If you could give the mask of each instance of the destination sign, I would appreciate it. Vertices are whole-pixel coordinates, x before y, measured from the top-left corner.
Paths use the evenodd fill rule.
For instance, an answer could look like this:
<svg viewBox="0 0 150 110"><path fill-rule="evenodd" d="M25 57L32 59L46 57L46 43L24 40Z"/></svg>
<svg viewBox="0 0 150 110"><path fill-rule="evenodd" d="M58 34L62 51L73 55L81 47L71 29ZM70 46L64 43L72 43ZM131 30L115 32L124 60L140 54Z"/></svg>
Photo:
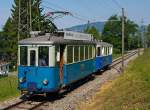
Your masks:
<svg viewBox="0 0 150 110"><path fill-rule="evenodd" d="M92 41L93 40L93 36L90 34L81 33L77 32L68 31L64 31L64 39L75 40L85 40Z"/></svg>

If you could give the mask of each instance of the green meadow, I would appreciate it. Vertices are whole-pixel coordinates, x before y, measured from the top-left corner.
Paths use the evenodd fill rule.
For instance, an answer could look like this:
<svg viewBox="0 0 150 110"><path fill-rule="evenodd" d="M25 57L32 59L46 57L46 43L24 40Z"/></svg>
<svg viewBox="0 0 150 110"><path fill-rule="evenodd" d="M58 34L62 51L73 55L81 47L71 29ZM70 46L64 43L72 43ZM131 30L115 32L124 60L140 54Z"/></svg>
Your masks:
<svg viewBox="0 0 150 110"><path fill-rule="evenodd" d="M95 97L88 103L86 103L80 106L86 110L150 110L150 49L146 49L144 52L144 54L139 57L135 60L129 63L128 67L122 75L116 79L108 82L103 85L99 92L97 92Z"/></svg>
<svg viewBox="0 0 150 110"><path fill-rule="evenodd" d="M10 99L19 95L19 91L17 89L17 77L15 76L10 76L8 77L0 77L0 101L4 101L5 100Z"/></svg>

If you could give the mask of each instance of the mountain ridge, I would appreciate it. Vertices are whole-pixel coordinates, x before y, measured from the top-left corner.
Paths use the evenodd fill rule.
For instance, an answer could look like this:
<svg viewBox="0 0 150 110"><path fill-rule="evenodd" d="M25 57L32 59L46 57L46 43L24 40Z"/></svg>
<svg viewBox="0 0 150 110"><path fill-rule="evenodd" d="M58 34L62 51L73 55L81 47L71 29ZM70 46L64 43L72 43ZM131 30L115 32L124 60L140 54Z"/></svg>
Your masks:
<svg viewBox="0 0 150 110"><path fill-rule="evenodd" d="M93 27L94 26L101 34L104 28L105 22L92 22L94 23L84 24L78 25L70 27L71 28L67 28L64 30L71 31L80 32L84 32L85 29L89 26L89 27Z"/></svg>

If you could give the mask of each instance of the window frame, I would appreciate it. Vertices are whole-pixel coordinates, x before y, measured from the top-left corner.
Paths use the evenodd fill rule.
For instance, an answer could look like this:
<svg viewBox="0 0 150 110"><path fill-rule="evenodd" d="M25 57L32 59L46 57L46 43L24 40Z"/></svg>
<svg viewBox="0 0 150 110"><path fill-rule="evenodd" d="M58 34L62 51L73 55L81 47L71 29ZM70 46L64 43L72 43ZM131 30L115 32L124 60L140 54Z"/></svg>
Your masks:
<svg viewBox="0 0 150 110"><path fill-rule="evenodd" d="M67 45L67 51L66 49L67 55L66 53L67 57L67 62L66 60L67 64L71 64L74 63L74 57L73 59L74 54L73 56L74 53L73 50L74 52L73 45ZM71 47L72 47L72 61L70 62L68 62L68 48Z"/></svg>
<svg viewBox="0 0 150 110"><path fill-rule="evenodd" d="M38 46L38 54L37 52L38 56L38 66L41 67L49 67L50 65L50 57L51 59L50 54L51 56L50 50L50 46ZM47 47L48 49L48 59L47 64L48 62L47 66L41 66L39 65L39 61L40 57L39 59L40 55L39 57L40 52L40 50L39 52L40 47Z"/></svg>
<svg viewBox="0 0 150 110"><path fill-rule="evenodd" d="M73 54L74 62L75 63L80 61L80 53L79 55L80 51L80 48L79 50L80 46L76 45L73 46L74 50L73 48L73 52L74 56ZM75 48L79 49L78 50L77 57L78 55L77 60L76 62L75 60Z"/></svg>
<svg viewBox="0 0 150 110"><path fill-rule="evenodd" d="M65 57L67 57L65 63L67 64L71 64L80 62L90 60L94 58L95 57L95 53L93 52L95 52L95 48L94 45L90 45L86 44L84 45L66 45L66 48ZM71 63L68 63L68 58L67 60L68 56L68 47L69 47L72 46L73 47L73 51L72 52L73 58ZM78 61L75 61L75 47L78 47ZM88 51L88 57L86 60L85 57L85 47L87 47ZM89 48L91 46L92 51L91 56L91 58L89 58ZM81 47L83 47L83 58L81 61Z"/></svg>
<svg viewBox="0 0 150 110"><path fill-rule="evenodd" d="M36 66L39 66L38 63L39 62L38 56L39 56L39 47L48 47L49 52L48 52L49 61L48 61L49 64L48 64L48 66L42 66L42 67L49 67L49 66L52 66L50 65L50 56L51 54L50 54L50 47L54 47L54 52L56 52L55 48L56 48L56 45L18 45L18 64L19 66L31 66L29 65L29 55L30 53L29 53L29 50L32 50L32 49L34 50L35 49L36 50ZM20 52L20 47L24 46L27 47L27 65L22 65L20 64L20 53L22 53ZM55 61L55 63L53 64L53 66L56 66L56 59L54 58ZM56 57L56 55L53 56ZM41 66L40 66L41 67Z"/></svg>
<svg viewBox="0 0 150 110"><path fill-rule="evenodd" d="M35 60L35 66L38 66L38 49L40 48L36 47L28 47L28 58L27 56L28 60L27 65L30 66L31 66L30 63L31 63L30 60L30 51L35 51L35 58L36 62Z"/></svg>
<svg viewBox="0 0 150 110"><path fill-rule="evenodd" d="M18 65L21 66L28 66L28 46L24 45L19 45L18 48ZM20 60L21 54L21 49L20 51L21 47L26 47L27 49L27 57L26 55L27 64L25 65L21 65L21 58Z"/></svg>

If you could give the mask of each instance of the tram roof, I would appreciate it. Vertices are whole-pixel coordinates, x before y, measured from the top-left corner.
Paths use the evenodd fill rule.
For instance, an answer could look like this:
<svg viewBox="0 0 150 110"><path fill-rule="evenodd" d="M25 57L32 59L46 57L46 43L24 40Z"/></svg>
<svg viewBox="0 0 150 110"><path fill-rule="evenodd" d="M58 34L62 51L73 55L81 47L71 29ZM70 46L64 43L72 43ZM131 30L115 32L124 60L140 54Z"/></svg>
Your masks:
<svg viewBox="0 0 150 110"><path fill-rule="evenodd" d="M56 34L51 34L49 33L45 35L40 35L42 36L38 35L37 37L33 37L21 40L20 42L19 40L19 45L44 45L59 44L77 45L86 44L92 44L106 46L114 46L110 44L105 42L98 41L92 40L92 38L90 34L87 34L74 32L63 31L65 32L60 32ZM66 39L65 37L69 38L67 37L69 36L66 36L68 33L74 36L71 36L72 39L68 38L70 39ZM81 38L82 40L79 39ZM77 39L76 37L77 35Z"/></svg>
<svg viewBox="0 0 150 110"><path fill-rule="evenodd" d="M50 36L44 36L46 35L43 36L33 37L21 40L20 42L19 40L19 45L43 45L58 44L75 44L73 45L77 44L75 45L82 44L95 44L95 42L94 41L82 40L74 40L64 39L64 37L60 37L52 35Z"/></svg>

